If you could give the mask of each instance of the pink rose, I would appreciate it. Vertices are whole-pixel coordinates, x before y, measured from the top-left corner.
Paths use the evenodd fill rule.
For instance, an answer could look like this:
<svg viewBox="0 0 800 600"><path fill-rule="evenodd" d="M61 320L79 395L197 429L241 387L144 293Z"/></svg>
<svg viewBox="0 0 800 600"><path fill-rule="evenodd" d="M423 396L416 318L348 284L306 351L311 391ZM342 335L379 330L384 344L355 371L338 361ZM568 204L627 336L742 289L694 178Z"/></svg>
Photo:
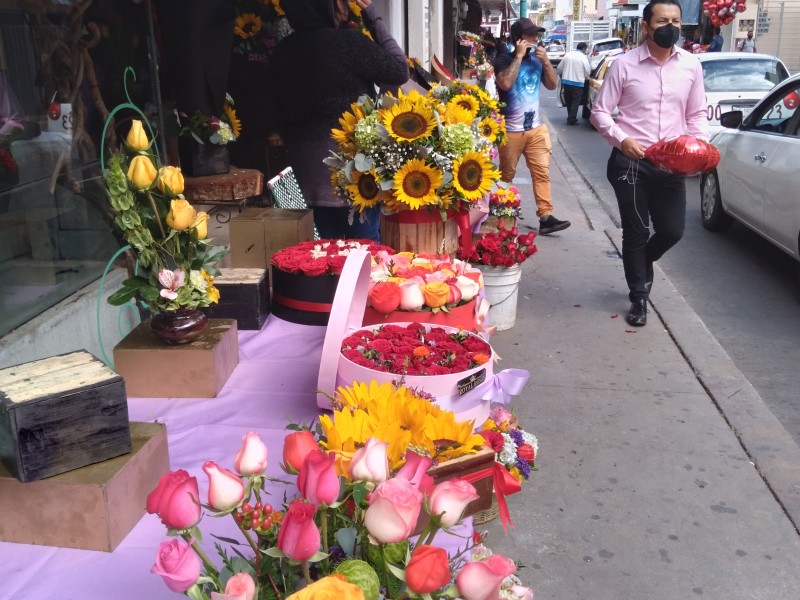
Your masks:
<svg viewBox="0 0 800 600"><path fill-rule="evenodd" d="M499 590L502 583L505 578L516 571L516 566L512 560L500 554L494 554L481 561L470 562L463 567L456 577L456 584L459 592L465 600L494 600L499 598Z"/></svg>
<svg viewBox="0 0 800 600"><path fill-rule="evenodd" d="M452 478L435 486L430 495L427 502L431 514L441 514L441 526L450 528L459 522L466 507L470 503L480 497L472 484L460 478Z"/></svg>
<svg viewBox="0 0 800 600"><path fill-rule="evenodd" d="M395 477L406 479L420 491L425 495L433 488L434 478L426 473L433 461L428 457L424 457L414 452L406 452L406 462L397 473Z"/></svg>
<svg viewBox="0 0 800 600"><path fill-rule="evenodd" d="M511 586L511 590L515 595L518 600L534 600L534 594L532 589L527 587L518 585Z"/></svg>
<svg viewBox="0 0 800 600"><path fill-rule="evenodd" d="M239 505L243 500L245 491L244 484L239 476L226 469L222 468L216 463L212 461L206 461L203 465L203 471L207 474L209 481L208 504L217 510L224 511L231 509Z"/></svg>
<svg viewBox="0 0 800 600"><path fill-rule="evenodd" d="M201 561L191 546L178 539L163 540L157 550L155 565L151 568L151 572L160 575L169 589L177 593L183 593L195 584L201 575Z"/></svg>
<svg viewBox="0 0 800 600"><path fill-rule="evenodd" d="M316 509L315 505L298 500L291 503L286 512L278 533L277 546L282 552L292 560L303 561L314 555L319 549L321 541L320 532L313 519Z"/></svg>
<svg viewBox="0 0 800 600"><path fill-rule="evenodd" d="M319 449L319 445L312 432L306 430L294 432L287 435L284 440L283 455L283 462L284 469L288 471L299 472L300 469L307 455L313 450Z"/></svg>
<svg viewBox="0 0 800 600"><path fill-rule="evenodd" d="M371 537L381 543L394 543L404 540L410 536L415 528L420 511L423 495L408 480L400 478L392 478L379 485L372 493L369 500L370 504L365 513L364 523Z"/></svg>
<svg viewBox="0 0 800 600"><path fill-rule="evenodd" d="M243 446L236 454L234 460L234 466L237 472L243 475L261 475L265 470L267 465L268 451L267 446L261 441L260 434L250 431L243 438L244 442Z"/></svg>
<svg viewBox="0 0 800 600"><path fill-rule="evenodd" d="M255 593L255 584L251 576L247 573L236 573L230 577L227 583L223 594L216 592L211 592L211 600L253 600Z"/></svg>
<svg viewBox="0 0 800 600"><path fill-rule="evenodd" d="M387 480L390 474L387 453L388 444L372 437L367 440L366 445L356 451L352 458L350 466L350 475L353 480L358 480L367 481L379 484Z"/></svg>
<svg viewBox="0 0 800 600"><path fill-rule="evenodd" d="M162 476L157 486L147 497L147 513L158 514L165 526L171 529L187 529L195 525L200 519L201 508L199 501L199 493L197 479L191 476L184 469L173 472L169 472Z"/></svg>
<svg viewBox="0 0 800 600"><path fill-rule="evenodd" d="M311 451L306 457L300 469L297 484L299 490L303 497L311 503L331 505L338 499L340 488L339 480L335 468L335 455L317 449Z"/></svg>
<svg viewBox="0 0 800 600"><path fill-rule="evenodd" d="M402 310L413 311L419 310L424 306L425 302L419 279L412 279L400 285L401 293L400 307Z"/></svg>

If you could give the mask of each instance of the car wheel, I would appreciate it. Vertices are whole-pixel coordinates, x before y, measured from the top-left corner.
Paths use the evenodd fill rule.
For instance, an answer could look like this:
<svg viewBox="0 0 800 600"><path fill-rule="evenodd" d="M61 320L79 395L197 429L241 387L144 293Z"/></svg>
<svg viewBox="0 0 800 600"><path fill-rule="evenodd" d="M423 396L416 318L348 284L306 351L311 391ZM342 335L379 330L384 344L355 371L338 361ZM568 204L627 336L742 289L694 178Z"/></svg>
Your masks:
<svg viewBox="0 0 800 600"><path fill-rule="evenodd" d="M728 228L732 222L732 218L724 212L722 207L721 196L718 178L716 170L702 176L701 181L701 217L703 226L707 229L713 231L722 231Z"/></svg>

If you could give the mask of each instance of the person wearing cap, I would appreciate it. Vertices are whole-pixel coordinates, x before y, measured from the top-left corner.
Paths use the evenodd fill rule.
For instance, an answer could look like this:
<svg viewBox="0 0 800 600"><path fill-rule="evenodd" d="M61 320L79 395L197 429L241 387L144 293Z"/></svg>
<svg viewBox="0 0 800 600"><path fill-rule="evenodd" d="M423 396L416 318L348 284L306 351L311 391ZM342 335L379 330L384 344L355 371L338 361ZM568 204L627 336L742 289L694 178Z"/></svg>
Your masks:
<svg viewBox="0 0 800 600"><path fill-rule="evenodd" d="M499 53L494 63L495 79L499 100L505 104L501 111L505 118L508 141L499 148L501 179L506 182L512 182L520 156L524 155L526 163L532 177L538 216L540 220L539 233L545 235L566 229L571 222L558 220L553 214L549 171L551 151L551 141L547 127L542 121L539 109L540 84L553 91L557 84L557 77L543 46L536 46L540 36L546 30L524 17L511 25L510 32L513 48L507 53Z"/></svg>
<svg viewBox="0 0 800 600"><path fill-rule="evenodd" d="M577 113L583 99L586 82L589 78L591 70L587 56L588 52L588 45L584 42L580 42L576 49L565 54L558 66L557 73L561 79L564 101L568 112L567 125L578 125Z"/></svg>

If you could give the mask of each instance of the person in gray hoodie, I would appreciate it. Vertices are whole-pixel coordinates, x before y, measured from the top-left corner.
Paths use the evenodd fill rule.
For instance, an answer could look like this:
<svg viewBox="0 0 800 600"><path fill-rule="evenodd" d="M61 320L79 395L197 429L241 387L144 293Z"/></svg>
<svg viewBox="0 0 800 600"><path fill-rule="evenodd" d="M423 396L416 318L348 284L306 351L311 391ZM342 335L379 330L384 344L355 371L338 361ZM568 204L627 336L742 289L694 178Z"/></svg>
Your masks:
<svg viewBox="0 0 800 600"><path fill-rule="evenodd" d="M283 0L281 5L294 31L275 48L270 66L270 79L274 97L274 115L293 170L308 205L314 209L314 221L321 238L367 238L379 241L379 212L377 208L365 211L363 222L357 213L350 224L350 208L347 202L337 197L333 189L330 171L323 161L336 146L331 137L331 128L339 128L339 119L361 95L376 96L376 85L399 87L409 80L409 71L404 52L396 43L371 0L357 0L365 25L371 33L373 40L348 26L348 2L344 0Z"/></svg>

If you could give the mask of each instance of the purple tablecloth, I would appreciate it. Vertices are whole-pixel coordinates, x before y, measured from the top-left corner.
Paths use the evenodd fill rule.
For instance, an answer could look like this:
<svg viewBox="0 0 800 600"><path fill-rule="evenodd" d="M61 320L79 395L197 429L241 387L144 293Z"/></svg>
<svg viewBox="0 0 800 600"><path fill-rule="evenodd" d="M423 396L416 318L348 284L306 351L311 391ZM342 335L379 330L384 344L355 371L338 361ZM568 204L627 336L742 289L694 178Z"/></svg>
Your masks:
<svg viewBox="0 0 800 600"><path fill-rule="evenodd" d="M267 475L289 479L280 469L282 444L288 422L310 423L320 412L316 405L317 377L325 328L291 324L271 316L260 332L239 332L240 362L218 396L208 399L129 398L129 416L132 421L159 421L167 424L171 469L185 469L199 480L201 501L207 501L207 479L201 468L203 461L212 460L232 470L234 454L241 447L243 434L257 430L271 451ZM43 600L49 598L64 600L154 600L180 597L167 589L159 576L150 573L158 544L166 538L164 527L155 515L145 515L113 553L109 553L6 543L0 543L0 598L10 600ZM230 518L214 519L206 517L200 522L206 553L216 559L213 534L239 539L238 531ZM271 484L269 498L274 506L280 506L285 487ZM444 536L441 541L452 550L464 543L464 539ZM462 534L471 534L471 518L461 525ZM290 498L297 491L292 488L288 490Z"/></svg>

